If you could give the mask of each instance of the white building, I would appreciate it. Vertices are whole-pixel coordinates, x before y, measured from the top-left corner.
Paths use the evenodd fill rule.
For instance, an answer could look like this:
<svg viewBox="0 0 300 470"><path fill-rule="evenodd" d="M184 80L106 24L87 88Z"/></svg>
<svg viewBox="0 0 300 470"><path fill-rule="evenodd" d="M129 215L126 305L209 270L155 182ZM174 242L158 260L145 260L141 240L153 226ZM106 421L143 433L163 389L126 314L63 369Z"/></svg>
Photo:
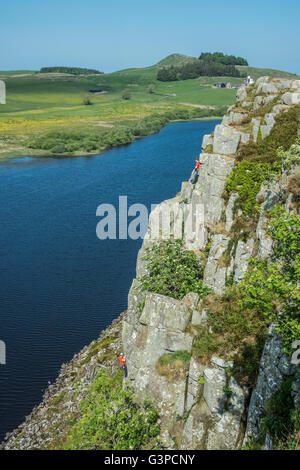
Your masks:
<svg viewBox="0 0 300 470"><path fill-rule="evenodd" d="M247 85L248 86L254 84L254 80L252 79L250 75L247 77L247 83L246 81Z"/></svg>
<svg viewBox="0 0 300 470"><path fill-rule="evenodd" d="M1 80L0 81L0 104L6 104L6 89L5 82Z"/></svg>

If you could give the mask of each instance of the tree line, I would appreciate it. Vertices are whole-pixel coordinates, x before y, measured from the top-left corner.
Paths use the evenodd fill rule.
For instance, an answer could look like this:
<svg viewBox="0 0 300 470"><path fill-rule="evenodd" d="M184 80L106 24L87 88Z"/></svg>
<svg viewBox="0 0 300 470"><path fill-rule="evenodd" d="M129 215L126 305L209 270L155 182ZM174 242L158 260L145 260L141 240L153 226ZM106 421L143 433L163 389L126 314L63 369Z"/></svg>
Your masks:
<svg viewBox="0 0 300 470"><path fill-rule="evenodd" d="M248 64L247 60L241 57L237 57L232 55L226 55L220 52L217 52L213 53L201 53L199 59L202 60L211 62L220 63L224 65L233 65L248 66Z"/></svg>
<svg viewBox="0 0 300 470"><path fill-rule="evenodd" d="M54 67L44 67L40 69L40 73L64 73L76 75L101 74L104 73L99 71L98 70L85 68L75 67L56 66Z"/></svg>

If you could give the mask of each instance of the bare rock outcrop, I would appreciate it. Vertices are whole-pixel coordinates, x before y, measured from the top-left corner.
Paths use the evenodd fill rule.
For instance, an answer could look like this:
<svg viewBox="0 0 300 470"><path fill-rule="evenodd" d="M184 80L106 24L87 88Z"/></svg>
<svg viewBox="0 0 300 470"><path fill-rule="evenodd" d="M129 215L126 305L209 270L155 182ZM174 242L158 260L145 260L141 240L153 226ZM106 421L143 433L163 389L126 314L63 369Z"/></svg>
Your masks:
<svg viewBox="0 0 300 470"><path fill-rule="evenodd" d="M261 419L264 415L264 409L268 399L279 389L281 383L285 377L293 375L295 371L294 367L286 356L282 349L282 345L281 341L273 327L270 327L269 334L265 344L260 364L260 368L256 386L252 394L248 411L247 424L244 441L258 437L261 425Z"/></svg>

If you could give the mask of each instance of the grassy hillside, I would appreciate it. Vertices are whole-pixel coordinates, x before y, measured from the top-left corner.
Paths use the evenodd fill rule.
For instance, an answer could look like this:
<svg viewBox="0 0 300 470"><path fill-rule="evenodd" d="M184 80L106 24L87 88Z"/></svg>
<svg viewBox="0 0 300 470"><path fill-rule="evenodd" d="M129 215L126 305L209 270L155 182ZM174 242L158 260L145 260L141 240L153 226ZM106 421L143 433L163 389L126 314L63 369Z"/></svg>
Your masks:
<svg viewBox="0 0 300 470"><path fill-rule="evenodd" d="M291 79L295 79L299 77L295 74L283 71L276 70L265 68L267 69L245 66L236 66L236 67L242 74L251 75L251 77L255 79L255 80L262 76L269 76L274 77Z"/></svg>
<svg viewBox="0 0 300 470"><path fill-rule="evenodd" d="M0 72L0 78L6 81L7 95L7 105L0 105L0 159L10 156L42 153L25 147L27 139L37 135L43 135L53 131L91 132L99 134L107 132L107 129L125 129L156 113L161 115L167 112L173 112L173 117L180 110L189 110L189 114L180 114L189 118L218 117L224 112L224 107L233 104L235 100L236 89L218 89L211 86L217 81L229 81L237 84L242 83L243 79L226 77L201 77L197 79L173 82L161 82L156 80L158 68L162 66L177 65L194 60L195 58L174 53L152 66L144 68L131 68L108 74L83 76L58 73L39 73L27 70ZM255 77L268 74L280 76L292 76L285 72L270 71L266 69L241 68ZM130 100L121 99L125 89L130 93ZM92 106L83 105L83 99L88 95ZM149 93L149 84L154 85L154 93ZM89 90L101 90L101 94L94 94Z"/></svg>
<svg viewBox="0 0 300 470"><path fill-rule="evenodd" d="M178 66L183 65L189 62L193 62L198 59L196 57L188 56L176 53L170 55L159 61L156 65L159 67Z"/></svg>
<svg viewBox="0 0 300 470"><path fill-rule="evenodd" d="M5 79L7 90L7 104L0 107L0 157L45 153L26 148L26 140L32 136L46 134L53 131L66 130L74 132L82 131L100 134L110 129L122 128L127 127L155 113L161 114L179 109L200 110L204 116L203 108L207 108L207 115L212 116L212 107L228 106L234 102L236 90L211 89L214 79L189 80L185 82L167 83L158 82L156 78L157 68L154 66L142 69L129 69L109 74L74 77L66 74L35 74L25 75L9 74ZM130 100L123 100L121 96L126 88L130 93ZM90 99L92 106L83 105L83 100L87 94ZM151 83L155 85L154 93L150 94L147 89ZM102 90L103 94L94 94L89 90ZM220 112L217 108L214 116L220 116ZM195 114L193 118L201 117Z"/></svg>
<svg viewBox="0 0 300 470"><path fill-rule="evenodd" d="M287 78L291 79L297 77L297 75L293 73L277 70L266 68L259 68L248 66L236 66L240 73L244 75L251 75L255 80L261 76L272 76L282 78ZM172 54L163 59L156 64L159 67L180 66L190 62L193 62L197 60L197 58L192 56L188 56L175 53L177 54ZM228 82L228 76L227 79Z"/></svg>
<svg viewBox="0 0 300 470"><path fill-rule="evenodd" d="M29 70L22 70L4 71L0 70L0 79L5 79L9 77L12 77L26 75L32 75L36 73L35 71Z"/></svg>

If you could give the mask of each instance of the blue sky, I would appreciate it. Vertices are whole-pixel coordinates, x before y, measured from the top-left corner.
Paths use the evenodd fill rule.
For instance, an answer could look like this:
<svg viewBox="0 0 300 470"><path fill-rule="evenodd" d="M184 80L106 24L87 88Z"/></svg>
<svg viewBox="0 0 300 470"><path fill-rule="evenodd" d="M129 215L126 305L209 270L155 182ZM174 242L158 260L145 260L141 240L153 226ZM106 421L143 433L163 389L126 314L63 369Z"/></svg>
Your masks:
<svg viewBox="0 0 300 470"><path fill-rule="evenodd" d="M108 72L128 67L152 65L165 56L175 52L197 56L203 51L218 51L246 57L250 65L285 70L300 74L300 51L299 30L300 4L299 0L161 0L146 1L142 0L112 0L108 1L96 0L2 0L0 7L0 69L38 69L43 66L63 65L89 67Z"/></svg>

